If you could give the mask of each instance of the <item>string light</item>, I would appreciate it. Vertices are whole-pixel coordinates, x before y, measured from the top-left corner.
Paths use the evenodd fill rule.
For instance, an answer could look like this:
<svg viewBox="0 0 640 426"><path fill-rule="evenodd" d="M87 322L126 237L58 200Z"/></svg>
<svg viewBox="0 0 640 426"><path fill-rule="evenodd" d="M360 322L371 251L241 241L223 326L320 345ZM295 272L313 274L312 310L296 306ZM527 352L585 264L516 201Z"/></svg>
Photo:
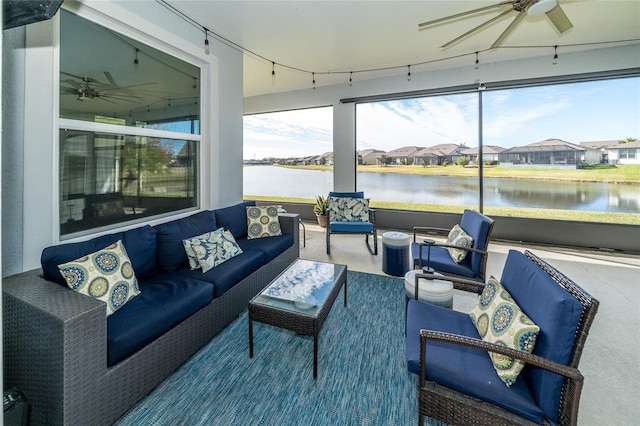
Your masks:
<svg viewBox="0 0 640 426"><path fill-rule="evenodd" d="M272 61L272 73L271 71L272 84L275 84L275 63L276 62Z"/></svg>
<svg viewBox="0 0 640 426"><path fill-rule="evenodd" d="M352 77L353 73L351 70L349 80L349 86L352 86L353 80L352 82Z"/></svg>
<svg viewBox="0 0 640 426"><path fill-rule="evenodd" d="M479 69L479 60L478 53L480 53L476 51L475 54L476 57L475 62L475 69Z"/></svg>
<svg viewBox="0 0 640 426"><path fill-rule="evenodd" d="M193 77L193 84L192 88L195 89L197 88L197 78L195 77Z"/></svg>
<svg viewBox="0 0 640 426"><path fill-rule="evenodd" d="M205 27L203 27L204 32L205 34L204 47L204 51L205 55L209 55L210 54L210 50L208 36L208 29Z"/></svg>
<svg viewBox="0 0 640 426"><path fill-rule="evenodd" d="M553 62L552 60L553 65L557 65L558 61L558 56L557 51L558 45L557 45L555 46L554 47L554 53Z"/></svg>
<svg viewBox="0 0 640 426"><path fill-rule="evenodd" d="M313 83L313 90L317 89L316 88L315 72L312 73Z"/></svg>
<svg viewBox="0 0 640 426"><path fill-rule="evenodd" d="M138 54L139 50L138 48L135 48L135 53L134 64L137 65L139 64Z"/></svg>
<svg viewBox="0 0 640 426"><path fill-rule="evenodd" d="M407 65L408 70L407 77L407 81L411 81L411 71L410 69L411 65Z"/></svg>

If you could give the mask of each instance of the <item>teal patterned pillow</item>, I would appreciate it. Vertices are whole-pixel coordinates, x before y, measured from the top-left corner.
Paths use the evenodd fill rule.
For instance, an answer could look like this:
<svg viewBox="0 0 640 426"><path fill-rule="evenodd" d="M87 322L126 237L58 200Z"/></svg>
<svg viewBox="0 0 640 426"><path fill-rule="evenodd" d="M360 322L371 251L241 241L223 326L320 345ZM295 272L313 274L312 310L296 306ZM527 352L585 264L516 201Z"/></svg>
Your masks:
<svg viewBox="0 0 640 426"><path fill-rule="evenodd" d="M193 270L198 269L201 267L197 257L192 247L191 239L196 239L201 240L209 238L213 232L221 232L225 231L221 228L216 229L218 230L211 231L196 237L191 238L183 240L183 243L190 267Z"/></svg>
<svg viewBox="0 0 640 426"><path fill-rule="evenodd" d="M211 233L208 237L200 238L197 237L190 240L192 248L204 273L232 258L242 253L242 249L238 246L231 232L220 227L219 229Z"/></svg>
<svg viewBox="0 0 640 426"><path fill-rule="evenodd" d="M59 270L70 288L77 292L105 302L108 317L140 293L131 262L121 240L103 249L70 262L58 265Z"/></svg>
<svg viewBox="0 0 640 426"><path fill-rule="evenodd" d="M518 306L509 294L492 275L485 287L477 305L469 314L482 339L488 342L499 344L503 346L531 353L533 349L540 330ZM517 377L524 366L524 362L502 355L489 352L494 367L500 378L507 386L511 386L516 381Z"/></svg>
<svg viewBox="0 0 640 426"><path fill-rule="evenodd" d="M247 212L247 230L248 232L247 239L252 239L282 235L278 215L278 206L249 206L246 208Z"/></svg>
<svg viewBox="0 0 640 426"><path fill-rule="evenodd" d="M329 205L328 209L329 219L330 222L369 222L369 199L362 198L340 197L329 197Z"/></svg>
<svg viewBox="0 0 640 426"><path fill-rule="evenodd" d="M447 244L452 245L467 247L472 247L473 243L473 238L466 233L457 223L450 231L448 235ZM452 259L457 263L462 262L466 256L468 252L467 250L455 248L447 247L447 249Z"/></svg>

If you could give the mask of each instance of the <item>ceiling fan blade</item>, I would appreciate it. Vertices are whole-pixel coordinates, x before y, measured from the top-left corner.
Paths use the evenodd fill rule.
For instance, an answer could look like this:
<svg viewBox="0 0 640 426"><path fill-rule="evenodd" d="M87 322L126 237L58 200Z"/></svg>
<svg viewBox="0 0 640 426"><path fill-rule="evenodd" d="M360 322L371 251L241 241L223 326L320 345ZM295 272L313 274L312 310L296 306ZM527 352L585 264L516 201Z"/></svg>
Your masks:
<svg viewBox="0 0 640 426"><path fill-rule="evenodd" d="M522 10L524 11L519 12L514 19L493 44L492 43L491 49L499 47L504 41L515 29L527 15L526 11Z"/></svg>
<svg viewBox="0 0 640 426"><path fill-rule="evenodd" d="M501 19L512 12L513 12L513 9L502 12L496 16L468 31L445 44L440 47L442 48L446 48L454 44L472 34L480 30L496 21Z"/></svg>
<svg viewBox="0 0 640 426"><path fill-rule="evenodd" d="M60 71L60 73L77 79L84 82L89 83L98 83L98 81L90 77L86 76L81 76L62 71Z"/></svg>
<svg viewBox="0 0 640 426"><path fill-rule="evenodd" d="M504 1L495 4L474 9L437 19L420 23L418 26L420 30L424 29L428 26L451 20L473 14L480 12L497 8L507 5L513 6L514 0Z"/></svg>
<svg viewBox="0 0 640 426"><path fill-rule="evenodd" d="M71 79L68 79L64 81L74 88L74 89L78 89L82 88L82 85L81 85L77 82Z"/></svg>
<svg viewBox="0 0 640 426"><path fill-rule="evenodd" d="M545 13L553 24L561 34L574 27L573 25L559 4L551 10Z"/></svg>

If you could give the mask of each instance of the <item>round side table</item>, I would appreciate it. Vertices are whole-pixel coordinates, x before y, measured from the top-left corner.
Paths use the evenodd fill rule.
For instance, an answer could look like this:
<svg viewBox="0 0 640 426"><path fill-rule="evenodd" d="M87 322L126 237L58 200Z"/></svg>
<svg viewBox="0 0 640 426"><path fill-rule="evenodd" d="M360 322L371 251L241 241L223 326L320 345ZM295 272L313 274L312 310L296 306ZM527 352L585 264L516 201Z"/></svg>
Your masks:
<svg viewBox="0 0 640 426"><path fill-rule="evenodd" d="M437 279L429 280L421 277L418 284L418 300L449 308L453 308L453 282ZM405 290L406 296L410 299L414 299L415 295L415 277L416 273L423 273L419 270L411 270L405 274ZM437 276L442 274L435 273L436 277Z"/></svg>
<svg viewBox="0 0 640 426"><path fill-rule="evenodd" d="M382 270L387 274L400 277L410 270L410 236L401 232L385 232L382 236Z"/></svg>

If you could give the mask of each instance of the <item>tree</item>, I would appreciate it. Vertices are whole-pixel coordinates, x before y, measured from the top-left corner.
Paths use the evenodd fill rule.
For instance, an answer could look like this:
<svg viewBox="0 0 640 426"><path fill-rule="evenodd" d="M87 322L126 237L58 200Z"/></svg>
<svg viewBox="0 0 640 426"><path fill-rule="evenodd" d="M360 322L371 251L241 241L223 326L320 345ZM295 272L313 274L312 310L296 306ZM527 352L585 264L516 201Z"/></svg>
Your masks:
<svg viewBox="0 0 640 426"><path fill-rule="evenodd" d="M623 140L619 141L620 144L624 144L634 142L638 140L636 138L628 137Z"/></svg>

